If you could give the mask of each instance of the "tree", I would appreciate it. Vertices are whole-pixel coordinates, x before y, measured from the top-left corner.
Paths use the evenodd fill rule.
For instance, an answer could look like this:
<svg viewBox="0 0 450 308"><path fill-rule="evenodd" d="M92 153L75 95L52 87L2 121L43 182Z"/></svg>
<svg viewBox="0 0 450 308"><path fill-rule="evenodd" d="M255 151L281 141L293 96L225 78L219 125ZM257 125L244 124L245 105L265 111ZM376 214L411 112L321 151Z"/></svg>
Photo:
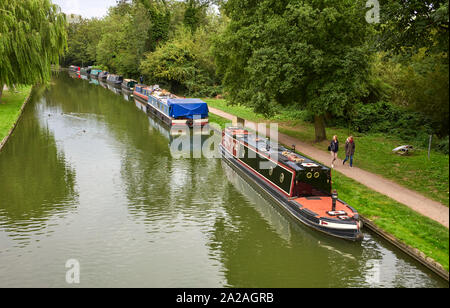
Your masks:
<svg viewBox="0 0 450 308"><path fill-rule="evenodd" d="M206 16L206 10L209 6L215 2L214 0L185 0L184 24L187 27L193 32L195 32L199 26L201 22L202 17Z"/></svg>
<svg viewBox="0 0 450 308"><path fill-rule="evenodd" d="M139 65L146 49L148 34L151 24L150 16L141 3L137 2L130 4L125 2L118 7L111 8L108 15L103 19L103 33L98 42L96 59L97 64L105 65L108 69L117 73L136 78L139 76Z"/></svg>
<svg viewBox="0 0 450 308"><path fill-rule="evenodd" d="M370 36L370 26L365 20L365 2L352 0L331 1L323 0L291 0L287 1L265 0L251 0L243 2L239 0L229 0L225 5L225 11L231 20L225 32L216 40L215 51L219 72L223 77L223 85L232 103L241 103L253 107L256 112L269 114L280 105L295 105L305 108L314 114L316 141L326 140L325 127L325 114L341 115L363 96L367 94L367 88L371 55L368 43Z"/></svg>
<svg viewBox="0 0 450 308"><path fill-rule="evenodd" d="M90 19L85 19L81 18L73 22L69 22L67 29L68 35L68 48L62 60L63 65L72 65L85 66L92 65L95 63L97 56L97 46L103 34L103 30L105 25L104 21L96 18Z"/></svg>
<svg viewBox="0 0 450 308"><path fill-rule="evenodd" d="M154 51L159 44L167 40L169 35L169 31L171 16L171 12L169 8L168 4L166 0L137 0L147 11L150 17L151 24L149 29L146 42L146 51Z"/></svg>
<svg viewBox="0 0 450 308"><path fill-rule="evenodd" d="M210 47L210 43L206 32L201 27L193 34L188 28L180 27L172 39L165 43L157 47L156 51L147 53L141 63L141 70L150 82L155 83L162 83L169 86L171 90L177 93L183 93L193 95L209 96L215 82L215 69L214 60L209 51Z"/></svg>
<svg viewBox="0 0 450 308"><path fill-rule="evenodd" d="M396 90L392 97L393 101L418 112L430 118L433 129L440 136L448 136L449 120L449 106L448 102L449 92L449 60L448 56L449 46L449 0L381 0L380 5L383 9L381 24L379 26L379 48L391 55L396 55L384 63L385 68L393 61L399 63L399 68L395 78L387 81L393 82Z"/></svg>
<svg viewBox="0 0 450 308"><path fill-rule="evenodd" d="M432 52L437 53L448 52L449 44L449 0L381 0L380 3L382 10L380 29L380 38L379 42L382 49L391 51L397 54L405 54L410 56L418 52L420 48L425 48L426 52Z"/></svg>
<svg viewBox="0 0 450 308"><path fill-rule="evenodd" d="M33 84L37 82L45 82L49 80L51 75L51 64L58 64L60 55L63 53L67 45L66 23L65 15L61 13L59 7L55 5L49 0L25 0L21 1L9 0L2 0L0 3L0 99L4 84L10 87L16 84Z"/></svg>

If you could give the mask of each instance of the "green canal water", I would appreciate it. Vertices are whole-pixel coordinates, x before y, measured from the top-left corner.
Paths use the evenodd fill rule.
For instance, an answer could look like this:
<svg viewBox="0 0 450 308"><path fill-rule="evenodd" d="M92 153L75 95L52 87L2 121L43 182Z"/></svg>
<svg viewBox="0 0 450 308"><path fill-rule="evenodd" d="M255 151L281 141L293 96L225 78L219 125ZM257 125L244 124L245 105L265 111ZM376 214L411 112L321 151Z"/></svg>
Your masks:
<svg viewBox="0 0 450 308"><path fill-rule="evenodd" d="M0 287L315 287L448 287L448 283L384 241L367 232L363 243L353 243L334 239L299 225L260 196L222 160L211 158L175 158L170 150L174 139L160 122L146 115L132 99L95 83L70 78L65 72L54 77L50 87L36 89L13 136L0 154ZM68 284L66 261L74 258L80 265L80 284Z"/></svg>

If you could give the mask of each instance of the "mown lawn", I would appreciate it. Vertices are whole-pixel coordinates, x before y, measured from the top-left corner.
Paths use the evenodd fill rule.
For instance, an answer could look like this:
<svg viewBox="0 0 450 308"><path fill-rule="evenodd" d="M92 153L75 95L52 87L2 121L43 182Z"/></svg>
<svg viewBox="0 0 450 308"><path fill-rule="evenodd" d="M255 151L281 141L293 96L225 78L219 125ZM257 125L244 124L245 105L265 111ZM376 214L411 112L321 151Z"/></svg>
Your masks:
<svg viewBox="0 0 450 308"><path fill-rule="evenodd" d="M354 160L355 166L380 175L408 188L416 191L429 198L449 206L449 156L436 151L431 151L431 159L428 161L428 154L426 149L417 148L413 155L407 156L400 156L392 153L392 149L405 144L405 142L395 137L382 134L359 134L344 128L329 127L326 132L330 140L333 135L338 135L342 148L348 135L351 134L355 137L356 149ZM275 121L279 123L279 131L285 134L309 143L322 150L327 150L329 141L314 143L314 127L312 123L307 123L300 120L296 120L290 111L284 110L272 118L266 118L256 113L250 108L243 106L228 106L226 100L212 99L204 99L210 106L251 121L260 122ZM339 158L345 158L344 151L339 151Z"/></svg>
<svg viewBox="0 0 450 308"><path fill-rule="evenodd" d="M23 104L25 99L31 91L32 86L24 86L16 89L16 91L4 91L1 99L0 108L0 142L7 135L20 114L20 110Z"/></svg>

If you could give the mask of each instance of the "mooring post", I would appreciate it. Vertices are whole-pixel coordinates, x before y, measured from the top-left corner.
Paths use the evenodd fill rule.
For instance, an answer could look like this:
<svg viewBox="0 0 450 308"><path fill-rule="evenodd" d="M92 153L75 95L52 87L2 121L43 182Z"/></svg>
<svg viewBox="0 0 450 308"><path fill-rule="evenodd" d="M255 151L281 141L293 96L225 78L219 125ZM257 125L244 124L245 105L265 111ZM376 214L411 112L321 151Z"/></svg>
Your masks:
<svg viewBox="0 0 450 308"><path fill-rule="evenodd" d="M431 134L429 140L428 155L428 160L430 160L431 145L432 143L432 136Z"/></svg>

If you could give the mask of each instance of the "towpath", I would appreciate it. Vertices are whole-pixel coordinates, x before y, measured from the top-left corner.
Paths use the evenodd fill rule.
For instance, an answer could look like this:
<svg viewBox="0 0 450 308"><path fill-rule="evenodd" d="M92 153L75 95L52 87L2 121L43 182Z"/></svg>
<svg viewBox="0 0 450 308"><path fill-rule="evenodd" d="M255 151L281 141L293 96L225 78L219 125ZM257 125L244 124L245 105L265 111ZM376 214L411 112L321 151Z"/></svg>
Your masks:
<svg viewBox="0 0 450 308"><path fill-rule="evenodd" d="M356 167L351 168L347 165L343 167L342 163L336 162L335 169L344 175L366 186L371 189L387 196L394 200L407 206L419 213L436 221L449 228L449 208L416 192L406 188L394 182L377 175ZM318 149L300 140L281 133L278 133L278 141L287 146L295 145L297 150L305 155L310 157L327 166L331 166L331 157L330 153ZM231 121L236 118L235 116L215 108L209 107L210 112ZM256 123L245 120L245 127L256 127Z"/></svg>

